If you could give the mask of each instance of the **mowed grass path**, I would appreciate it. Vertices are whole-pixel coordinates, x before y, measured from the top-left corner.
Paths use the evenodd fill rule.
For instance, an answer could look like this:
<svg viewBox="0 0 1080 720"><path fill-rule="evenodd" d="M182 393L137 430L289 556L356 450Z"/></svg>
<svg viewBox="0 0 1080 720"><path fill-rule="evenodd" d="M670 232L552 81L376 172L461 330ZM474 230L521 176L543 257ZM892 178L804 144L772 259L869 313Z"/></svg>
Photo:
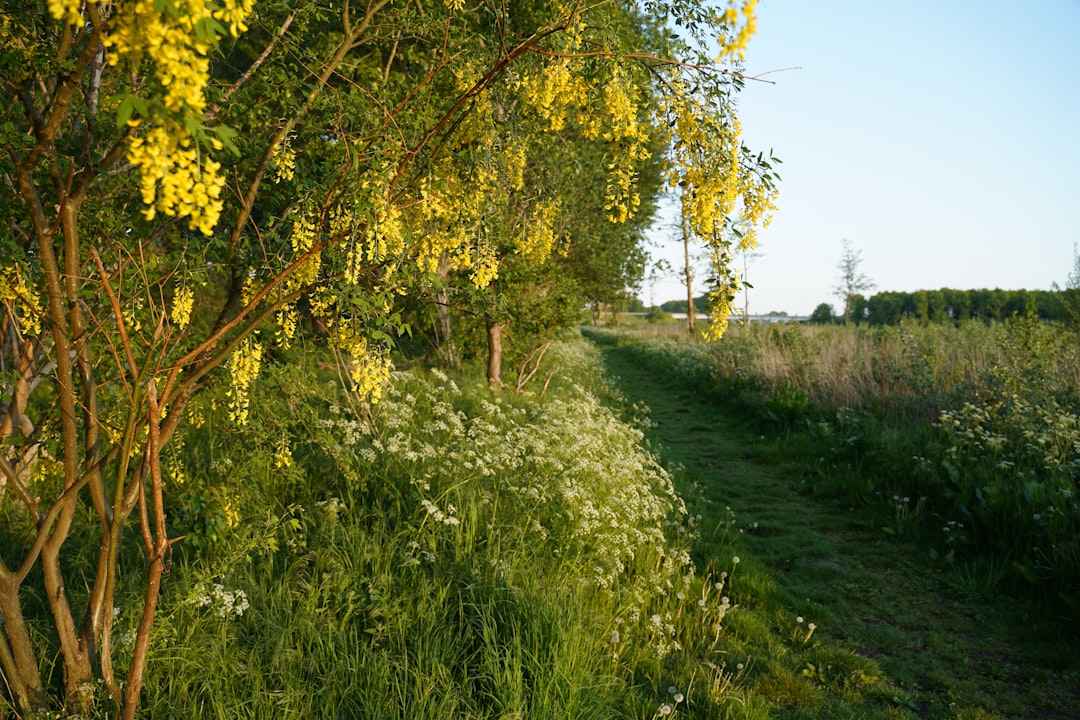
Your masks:
<svg viewBox="0 0 1080 720"><path fill-rule="evenodd" d="M653 374L617 345L601 345L608 373L629 402L645 402L655 425L648 434L668 463L685 465L686 484L700 483L690 511L702 513L702 537L696 554L700 565L735 552L743 554L731 587L738 609L727 622L733 656L745 654L748 664L732 688L747 700L747 717L821 718L1080 718L1080 645L1075 627L1068 627L1036 605L1000 594L976 572L935 570L927 549L887 536L867 508L818 499L800 490L804 467L814 458L796 458L776 431L764 434L708 393ZM728 514L728 507L737 521L730 527L718 520ZM810 640L805 640L809 623L817 625Z"/></svg>

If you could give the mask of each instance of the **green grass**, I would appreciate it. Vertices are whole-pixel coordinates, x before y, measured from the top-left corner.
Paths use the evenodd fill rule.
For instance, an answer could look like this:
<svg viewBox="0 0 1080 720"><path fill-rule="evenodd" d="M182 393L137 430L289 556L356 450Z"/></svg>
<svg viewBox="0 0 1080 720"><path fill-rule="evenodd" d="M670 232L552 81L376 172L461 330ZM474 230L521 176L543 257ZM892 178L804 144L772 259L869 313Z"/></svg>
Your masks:
<svg viewBox="0 0 1080 720"><path fill-rule="evenodd" d="M732 537L743 560L732 583L733 611L724 640L737 657L756 658L738 695L770 705L773 717L805 718L892 717L972 718L1080 717L1080 661L1074 651L1075 629L1048 615L1043 604L997 593L979 570L944 570L915 539L883 532L883 517L871 499L825 499L807 492L806 475L812 476L816 450L806 439L776 424L771 429L743 406L730 404L696 380L690 383L676 370L662 373L641 360L642 349L612 335L597 335L608 366L628 398L649 405L655 426L648 434L668 463L686 469L678 473L699 490L689 503L690 511L707 517L734 514L734 524L719 531L707 521L694 557L701 563L730 554ZM810 621L817 625L810 641L802 642Z"/></svg>
<svg viewBox="0 0 1080 720"><path fill-rule="evenodd" d="M926 547L904 529L918 518L881 516L870 476L862 499L847 500L840 482L833 493L812 492L822 470L813 435L778 422L763 422L747 379L741 406L721 403L705 346L686 346L664 373L648 368L640 348L606 336L599 346L577 338L556 344L547 357L557 376L545 393L496 398L468 376L416 370L398 374L384 402L367 409L339 391L334 372L314 361L267 367L251 400L251 425L239 429L222 420L210 395L193 409L205 421L187 429L165 458L173 535L188 535L174 551L155 627L141 716L153 718L636 718L1003 718L1080 716L1080 669L1067 632L1034 603L1000 595L994 577L1009 572L1001 563L952 569L929 560ZM122 668L139 611L137 538L123 562L114 640ZM96 710L109 715L110 703L103 696Z"/></svg>

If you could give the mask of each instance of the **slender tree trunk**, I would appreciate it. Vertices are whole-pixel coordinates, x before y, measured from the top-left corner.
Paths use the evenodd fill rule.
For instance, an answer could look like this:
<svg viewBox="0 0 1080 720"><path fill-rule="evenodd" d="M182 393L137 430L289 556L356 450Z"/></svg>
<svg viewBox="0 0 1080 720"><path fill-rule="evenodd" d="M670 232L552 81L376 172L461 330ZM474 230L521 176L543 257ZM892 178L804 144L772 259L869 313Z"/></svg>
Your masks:
<svg viewBox="0 0 1080 720"><path fill-rule="evenodd" d="M440 258L437 268L437 275L440 282L440 286L436 293L435 298L437 317L437 331L439 344L438 352L443 358L445 362L451 366L457 366L457 359L452 334L452 328L449 310L449 293L446 285L449 275L449 260L445 252Z"/></svg>
<svg viewBox="0 0 1080 720"><path fill-rule="evenodd" d="M690 260L689 237L685 219L682 220L682 231L684 247L685 267L685 282L687 291L688 309L688 331L692 338L695 332L695 312L692 282L692 269Z"/></svg>
<svg viewBox="0 0 1080 720"><path fill-rule="evenodd" d="M31 711L45 707L44 690L35 652L24 619L18 596L19 585L5 568L0 569L0 618L0 668L12 691L19 712L29 715Z"/></svg>
<svg viewBox="0 0 1080 720"><path fill-rule="evenodd" d="M501 372L502 360L502 333L504 325L491 319L487 326L488 348L488 358L487 377L489 385L494 392L499 393L502 388Z"/></svg>

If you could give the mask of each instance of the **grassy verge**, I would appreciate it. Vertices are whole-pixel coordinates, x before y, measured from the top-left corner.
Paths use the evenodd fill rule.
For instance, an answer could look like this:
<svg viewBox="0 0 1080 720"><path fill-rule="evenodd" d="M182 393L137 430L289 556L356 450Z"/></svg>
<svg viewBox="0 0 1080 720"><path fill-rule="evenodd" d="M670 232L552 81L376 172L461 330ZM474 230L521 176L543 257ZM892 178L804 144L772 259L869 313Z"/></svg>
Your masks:
<svg viewBox="0 0 1080 720"><path fill-rule="evenodd" d="M229 427L213 414L213 399L202 409L205 420L168 459L175 476L176 529L190 535L166 585L146 682L146 718L264 718L285 716L370 718L655 718L666 716L724 717L734 712L742 698L730 689L743 670L728 660L726 619L738 574L731 552L696 565L689 554L700 523L687 513L670 475L642 445L642 432L597 399L618 394L605 383L597 349L579 338L548 351L560 377L540 395L493 398L487 389L435 371L399 373L385 398L372 408L352 403L311 365L269 369L252 401L248 428ZM134 597L116 618L121 644L136 617Z"/></svg>
<svg viewBox="0 0 1080 720"><path fill-rule="evenodd" d="M1045 605L1000 595L984 569L946 568L930 560L925 546L902 534L884 532L879 504L865 499L827 499L808 493L807 477L816 477L820 449L786 426L761 422L761 415L723 402L714 391L716 381L694 358L707 350L693 345L678 353L659 347L666 371L642 358L650 346L613 335L599 335L608 369L619 377L626 396L649 405L655 425L648 435L700 495L690 502L690 512L702 514L706 530L696 552L699 562L734 551L742 556L731 594L735 607L727 624L724 651L741 673L731 689L745 708L732 717L754 717L751 708L761 708L761 716L798 718L911 717L956 718L1060 718L1080 716L1080 665L1068 636L1076 631L1047 614ZM875 484L871 468L857 469L868 488Z"/></svg>

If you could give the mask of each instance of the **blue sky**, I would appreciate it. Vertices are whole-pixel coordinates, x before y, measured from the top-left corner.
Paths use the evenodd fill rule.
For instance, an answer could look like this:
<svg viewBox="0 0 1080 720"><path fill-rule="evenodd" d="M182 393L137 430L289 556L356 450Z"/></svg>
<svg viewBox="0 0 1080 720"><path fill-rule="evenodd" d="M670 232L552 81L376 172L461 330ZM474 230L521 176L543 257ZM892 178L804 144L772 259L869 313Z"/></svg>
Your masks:
<svg viewBox="0 0 1080 720"><path fill-rule="evenodd" d="M799 66L764 76L776 84L748 82L739 102L746 144L755 150L773 149L782 162L779 209L771 226L761 234L759 255L748 264L750 313L809 314L821 301L839 305L833 291L844 237L862 254L862 270L883 290L990 287L1048 289L1053 281L1063 285L1072 265L1074 243L1080 242L1080 3L1076 0L1034 0L1029 3L959 1L887 3L876 0L760 0L757 32L745 60L749 76ZM682 249L675 232L660 225L652 231L653 255L681 265ZM685 298L680 280L670 277L642 287L644 301Z"/></svg>

